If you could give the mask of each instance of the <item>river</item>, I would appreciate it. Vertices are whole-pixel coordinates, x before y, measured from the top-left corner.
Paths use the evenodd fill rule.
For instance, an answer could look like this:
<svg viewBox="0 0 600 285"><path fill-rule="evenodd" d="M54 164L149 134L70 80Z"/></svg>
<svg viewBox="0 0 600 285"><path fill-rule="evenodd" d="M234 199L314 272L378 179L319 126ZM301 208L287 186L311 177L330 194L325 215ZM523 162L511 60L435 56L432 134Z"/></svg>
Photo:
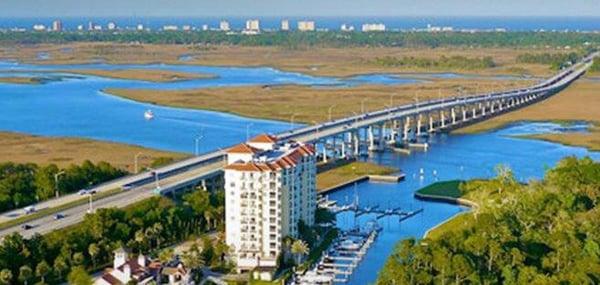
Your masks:
<svg viewBox="0 0 600 285"><path fill-rule="evenodd" d="M518 123L493 132L471 135L437 135L431 138L429 151L425 152L414 152L409 156L388 152L376 154L367 160L380 164L396 167L406 173L406 180L396 184L366 182L344 188L329 195L329 199L338 201L338 205L352 203L356 192L361 206L379 205L383 208L401 207L408 210L424 208L422 213L400 223L397 217L388 217L378 220L383 230L350 279L348 284L368 284L375 281L378 273L385 263L395 244L402 239L411 237L420 238L429 229L458 213L466 210L464 207L436 202L425 202L417 200L413 197L415 191L436 181L459 179L487 178L495 175L494 168L501 163L511 168L519 180L525 182L531 179L539 179L543 177L545 169L553 166L564 156L589 156L596 160L600 160L600 152L590 152L584 148L568 146L542 141L518 138L514 136L529 134L566 132L580 132L585 130L585 124L576 124L566 127L551 123ZM354 215L350 213L340 213L337 218L339 226L344 229L352 228L355 224ZM358 217L356 223L361 226L373 219L373 214ZM419 175L422 168L424 176Z"/></svg>
<svg viewBox="0 0 600 285"><path fill-rule="evenodd" d="M298 84L322 87L340 87L367 84L406 84L420 82L430 77L451 77L470 76L444 73L438 74L417 74L397 75L375 74L345 78L319 77L284 71L266 67L255 68L152 64L148 65L114 65L101 63L78 65L31 65L12 62L0 62L0 77L29 76L43 78L44 84L30 85L0 83L0 130L48 136L79 137L138 145L163 150L193 153L195 149L195 139L202 134L199 150L205 152L237 143L250 136L264 132L275 133L283 131L290 127L289 123L247 118L218 112L172 108L131 101L103 93L105 88L183 89L251 85ZM215 78L162 83L117 79L69 74L68 71L79 69L160 69L191 73L212 74ZM142 114L149 109L153 110L156 119L147 122Z"/></svg>

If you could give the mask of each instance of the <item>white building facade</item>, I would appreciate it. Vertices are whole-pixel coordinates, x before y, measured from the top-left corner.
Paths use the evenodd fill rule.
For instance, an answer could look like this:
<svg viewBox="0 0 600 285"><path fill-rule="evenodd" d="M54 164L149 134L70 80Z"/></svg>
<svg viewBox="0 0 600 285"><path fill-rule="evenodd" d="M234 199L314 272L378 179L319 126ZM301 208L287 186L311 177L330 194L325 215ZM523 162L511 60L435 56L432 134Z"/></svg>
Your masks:
<svg viewBox="0 0 600 285"><path fill-rule="evenodd" d="M301 31L315 31L315 22L313 21L299 21L298 24L298 30Z"/></svg>
<svg viewBox="0 0 600 285"><path fill-rule="evenodd" d="M298 237L298 224L301 220L308 225L313 225L316 206L316 169L315 150L311 145L292 142L281 144L272 136L262 135L228 150L228 164L225 168L226 214L226 241L232 251L232 255L237 264L239 273L257 268L268 269L277 267L277 259L282 251L282 241L285 236Z"/></svg>
<svg viewBox="0 0 600 285"><path fill-rule="evenodd" d="M386 30L386 26L384 24L380 23L367 23L362 25L362 31L365 32L382 32Z"/></svg>

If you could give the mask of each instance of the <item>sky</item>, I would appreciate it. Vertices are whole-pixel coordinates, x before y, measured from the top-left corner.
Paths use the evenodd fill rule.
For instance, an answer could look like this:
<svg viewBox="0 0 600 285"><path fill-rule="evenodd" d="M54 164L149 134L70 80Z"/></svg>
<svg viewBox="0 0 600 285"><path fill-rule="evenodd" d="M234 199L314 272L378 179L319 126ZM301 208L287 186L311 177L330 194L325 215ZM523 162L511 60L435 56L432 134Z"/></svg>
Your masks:
<svg viewBox="0 0 600 285"><path fill-rule="evenodd" d="M563 16L567 17L590 16L600 16L600 0L407 0L214 0L210 1L206 0L0 0L0 17L66 17L91 16L102 17L111 16L116 17L143 16L212 16L216 17L227 16L378 16L384 17L395 16Z"/></svg>

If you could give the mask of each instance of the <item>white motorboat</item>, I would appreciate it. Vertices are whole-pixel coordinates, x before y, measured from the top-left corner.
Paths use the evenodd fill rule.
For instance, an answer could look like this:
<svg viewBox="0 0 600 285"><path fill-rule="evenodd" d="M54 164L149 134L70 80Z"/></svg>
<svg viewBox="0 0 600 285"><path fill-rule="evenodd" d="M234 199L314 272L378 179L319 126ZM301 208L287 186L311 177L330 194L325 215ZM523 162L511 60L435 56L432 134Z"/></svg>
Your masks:
<svg viewBox="0 0 600 285"><path fill-rule="evenodd" d="M152 120L154 117L154 112L153 114L152 110L148 110L144 112L144 118L147 120Z"/></svg>

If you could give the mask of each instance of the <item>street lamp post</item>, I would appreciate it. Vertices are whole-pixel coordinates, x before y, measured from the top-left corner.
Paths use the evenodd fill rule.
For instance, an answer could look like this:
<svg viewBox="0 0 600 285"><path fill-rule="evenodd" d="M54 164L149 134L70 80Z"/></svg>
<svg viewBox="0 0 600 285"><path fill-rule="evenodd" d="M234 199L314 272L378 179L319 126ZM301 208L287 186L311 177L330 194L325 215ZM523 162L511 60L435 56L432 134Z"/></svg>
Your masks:
<svg viewBox="0 0 600 285"><path fill-rule="evenodd" d="M54 175L55 185L55 195L57 199L60 195L58 185L58 179L60 175L64 175L66 171L62 170L60 171Z"/></svg>
<svg viewBox="0 0 600 285"><path fill-rule="evenodd" d="M328 120L331 121L332 119L332 111L334 107L335 109L336 105L335 103L334 105L330 106L328 110Z"/></svg>
<svg viewBox="0 0 600 285"><path fill-rule="evenodd" d="M249 139L249 131L250 127L254 125L254 123L249 123L251 124L247 124L246 127L246 141L250 140Z"/></svg>
<svg viewBox="0 0 600 285"><path fill-rule="evenodd" d="M369 98L364 98L366 99L361 100L361 113L364 114L365 112L364 105L365 101L369 100L367 99Z"/></svg>
<svg viewBox="0 0 600 285"><path fill-rule="evenodd" d="M199 154L199 146L200 140L204 139L203 138L203 135L199 135L199 136L195 138L195 155L198 156Z"/></svg>
<svg viewBox="0 0 600 285"><path fill-rule="evenodd" d="M139 166L138 161L139 157L143 155L143 154L144 153L141 152L137 153L134 157L134 166L135 170L134 168L136 175L139 171Z"/></svg>
<svg viewBox="0 0 600 285"><path fill-rule="evenodd" d="M293 129L294 129L294 122L295 116L298 114L294 113L291 115L290 122L290 128Z"/></svg>

